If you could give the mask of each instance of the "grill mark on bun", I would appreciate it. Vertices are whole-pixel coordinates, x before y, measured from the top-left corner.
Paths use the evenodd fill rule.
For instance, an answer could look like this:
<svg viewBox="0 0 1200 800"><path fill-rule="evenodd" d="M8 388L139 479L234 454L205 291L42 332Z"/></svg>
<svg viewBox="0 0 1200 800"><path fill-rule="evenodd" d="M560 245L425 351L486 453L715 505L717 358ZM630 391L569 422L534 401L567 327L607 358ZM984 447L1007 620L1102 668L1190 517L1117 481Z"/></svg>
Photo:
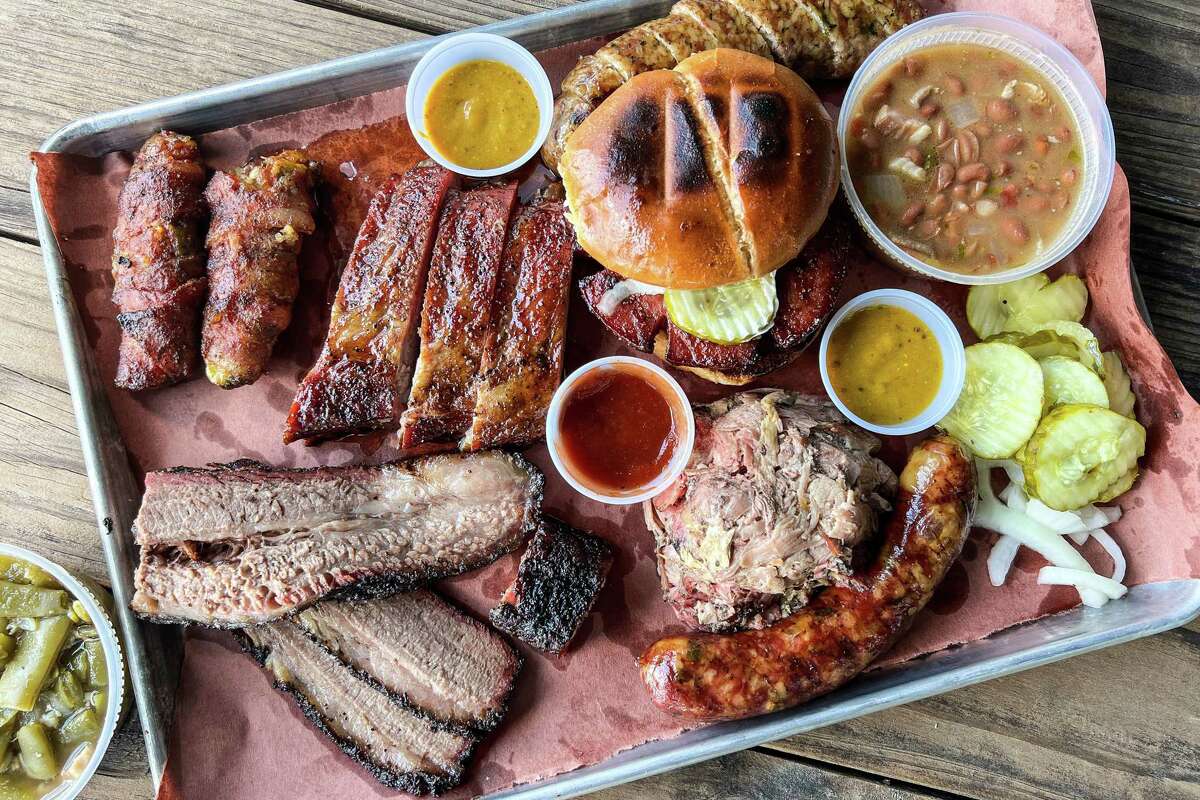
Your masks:
<svg viewBox="0 0 1200 800"><path fill-rule="evenodd" d="M667 112L669 116L668 133L670 139L666 151L666 157L670 159L671 190L682 194L709 188L713 182L708 170L700 136L699 123L695 113L684 96L671 96L667 102Z"/></svg>
<svg viewBox="0 0 1200 800"><path fill-rule="evenodd" d="M736 110L742 133L740 147L734 158L734 173L738 184L755 184L767 185L777 182L784 173L781 168L788 157L790 144L788 131L789 111L786 101L779 93L772 91L754 91L742 96Z"/></svg>
<svg viewBox="0 0 1200 800"><path fill-rule="evenodd" d="M642 190L650 196L660 196L662 192L661 170L664 154L664 137L660 131L664 121L660 106L651 98L639 98L633 102L615 124L608 153L607 170L613 180Z"/></svg>

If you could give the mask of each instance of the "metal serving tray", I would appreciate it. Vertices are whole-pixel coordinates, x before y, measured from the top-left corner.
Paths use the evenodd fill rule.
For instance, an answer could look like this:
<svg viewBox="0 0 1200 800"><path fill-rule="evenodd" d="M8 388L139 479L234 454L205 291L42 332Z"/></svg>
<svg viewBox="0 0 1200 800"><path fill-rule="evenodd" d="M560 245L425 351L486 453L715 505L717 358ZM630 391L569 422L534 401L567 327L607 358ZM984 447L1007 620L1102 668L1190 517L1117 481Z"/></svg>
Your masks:
<svg viewBox="0 0 1200 800"><path fill-rule="evenodd" d="M1097 609L1083 608L1017 627L958 648L869 674L831 695L798 708L755 719L709 726L673 739L643 744L597 765L496 794L494 798L554 798L576 796L964 686L1171 629L1200 614L1200 580L1178 580L1134 587L1122 601ZM131 530L140 496L67 281L66 270L39 194L35 170L30 183L37 226L102 543L111 580L153 779L160 782L166 757L173 681L163 656L161 628L141 624L129 609L135 560ZM115 150L132 150L161 127L207 132L403 85L416 61L439 39L431 38L85 118L67 125L44 142L42 150L95 156ZM671 0L594 0L577 5L485 26L479 29L510 37L535 51L627 28L665 13Z"/></svg>

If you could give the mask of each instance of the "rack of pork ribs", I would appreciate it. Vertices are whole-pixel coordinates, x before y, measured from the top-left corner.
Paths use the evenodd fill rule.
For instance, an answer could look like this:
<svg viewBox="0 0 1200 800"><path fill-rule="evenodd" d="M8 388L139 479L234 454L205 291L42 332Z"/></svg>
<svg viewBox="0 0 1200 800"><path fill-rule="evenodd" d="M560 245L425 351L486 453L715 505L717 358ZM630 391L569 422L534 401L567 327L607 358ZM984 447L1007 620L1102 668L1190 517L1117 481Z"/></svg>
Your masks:
<svg viewBox="0 0 1200 800"><path fill-rule="evenodd" d="M544 416L561 375L574 236L565 214L560 185L552 184L527 202L517 203L517 184L512 181L465 185L451 172L425 161L386 183L374 197L342 274L322 352L298 389L284 432L284 441L316 441L398 429L404 448L476 450L530 442L544 435Z"/></svg>

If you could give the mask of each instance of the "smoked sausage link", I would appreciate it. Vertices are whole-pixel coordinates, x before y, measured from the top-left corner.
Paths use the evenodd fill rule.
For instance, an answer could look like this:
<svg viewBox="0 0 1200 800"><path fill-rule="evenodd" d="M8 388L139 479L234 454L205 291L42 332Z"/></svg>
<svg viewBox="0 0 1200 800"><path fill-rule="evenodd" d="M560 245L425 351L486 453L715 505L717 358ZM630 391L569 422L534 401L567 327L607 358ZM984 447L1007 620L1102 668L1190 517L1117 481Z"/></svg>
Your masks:
<svg viewBox="0 0 1200 800"><path fill-rule="evenodd" d="M934 436L915 447L902 474L896 506L889 520L879 557L863 574L852 577L845 585L827 588L802 610L766 629L724 635L700 633L663 638L647 649L640 659L641 674L655 704L669 711L705 721L729 720L764 714L803 703L843 685L891 647L927 602L961 551L969 530L976 497L975 467L959 443L947 436Z"/></svg>

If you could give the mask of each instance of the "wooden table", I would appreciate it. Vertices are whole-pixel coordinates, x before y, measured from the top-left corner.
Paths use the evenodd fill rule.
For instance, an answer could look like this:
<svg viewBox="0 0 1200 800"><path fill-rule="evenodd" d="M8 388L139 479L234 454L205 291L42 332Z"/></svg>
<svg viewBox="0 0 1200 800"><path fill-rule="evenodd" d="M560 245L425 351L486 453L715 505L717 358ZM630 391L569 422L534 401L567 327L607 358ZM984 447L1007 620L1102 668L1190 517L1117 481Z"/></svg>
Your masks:
<svg viewBox="0 0 1200 800"><path fill-rule="evenodd" d="M0 400L0 538L32 546L78 571L104 578L89 494L30 211L27 153L60 125L87 114L560 5L560 0L282 0L186 2L182 0L98 1L0 0L0 31L7 43L0 58ZM1200 624L881 713L601 793L600 798L838 797L843 798L1200 798ZM1118 156L1133 186L1133 255L1154 326L1193 395L1200 391L1200 103L1200 10L1193 0L1095 0L1106 56L1110 104L1117 132ZM149 799L151 788L135 720L128 724L84 798Z"/></svg>

